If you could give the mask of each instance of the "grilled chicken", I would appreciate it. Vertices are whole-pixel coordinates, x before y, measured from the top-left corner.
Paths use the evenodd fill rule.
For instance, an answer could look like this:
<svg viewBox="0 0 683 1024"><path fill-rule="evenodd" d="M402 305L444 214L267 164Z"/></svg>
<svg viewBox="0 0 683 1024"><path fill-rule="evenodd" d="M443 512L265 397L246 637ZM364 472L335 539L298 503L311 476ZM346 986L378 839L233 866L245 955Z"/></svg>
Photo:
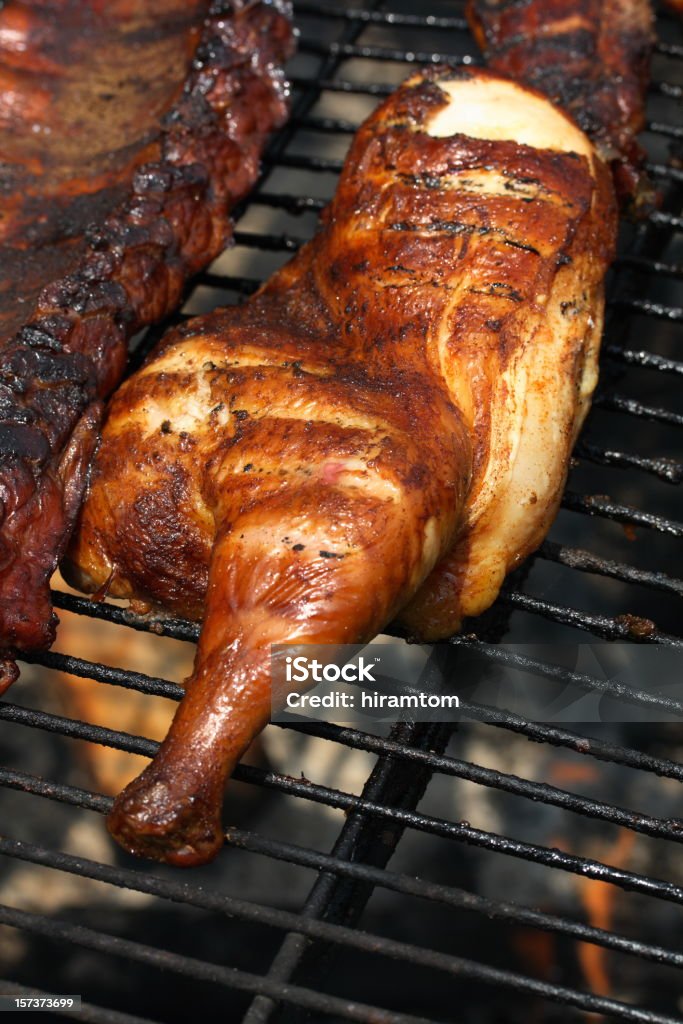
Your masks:
<svg viewBox="0 0 683 1024"><path fill-rule="evenodd" d="M649 75L649 62L654 41L653 14L649 0L579 0L570 4L563 0L468 0L467 13L473 32L486 57L487 66L539 89L571 115L592 139L602 159L612 165L619 202L637 216L646 214L654 205L655 195L643 169L646 154L635 138L645 125L645 98Z"/></svg>
<svg viewBox="0 0 683 1024"><path fill-rule="evenodd" d="M489 72L436 68L409 79L359 130L319 233L246 304L196 319L166 335L159 351L114 395L81 521L65 570L74 584L204 621L194 669L168 736L153 763L118 797L108 823L113 836L129 851L185 866L212 858L222 844L221 803L226 776L270 715L270 645L277 642L365 642L398 614L415 634L429 640L451 634L463 615L474 614L493 602L505 573L539 543L557 511L572 446L594 389L603 310L603 279L614 247L616 215L610 174L585 135L543 96Z"/></svg>
<svg viewBox="0 0 683 1024"><path fill-rule="evenodd" d="M0 501L0 691L17 674L10 653L50 644L55 632L48 583L64 548L81 500L88 461L95 445L103 400L122 377L129 338L141 326L160 318L180 300L184 281L223 249L230 235L229 211L255 181L266 135L286 117L286 89L280 65L291 49L292 33L285 4L241 1L213 5L211 17L204 21L206 2L173 0L59 1L11 0L0 11Z"/></svg>

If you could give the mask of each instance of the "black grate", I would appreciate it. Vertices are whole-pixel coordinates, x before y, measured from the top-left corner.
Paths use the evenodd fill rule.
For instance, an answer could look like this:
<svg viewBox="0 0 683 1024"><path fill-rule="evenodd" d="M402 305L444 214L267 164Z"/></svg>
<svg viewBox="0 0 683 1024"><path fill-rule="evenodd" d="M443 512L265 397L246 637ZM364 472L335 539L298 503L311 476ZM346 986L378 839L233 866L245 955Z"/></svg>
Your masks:
<svg viewBox="0 0 683 1024"><path fill-rule="evenodd" d="M353 1020L369 1024L530 1020L581 1019L581 1013L652 1024L683 1020L679 969L683 966L683 878L672 853L683 838L683 824L658 793L683 781L681 727L662 727L656 740L642 729L599 735L531 722L504 711L469 705L459 734L449 726L396 725L388 738L329 725L289 727L340 749L376 758L359 794L244 763L234 778L280 803L290 797L341 812L342 825L327 852L287 839L287 830L229 828L223 864L257 863L266 875L279 862L316 878L296 912L236 896L241 887L209 869L190 877L123 858L114 865L22 839L21 802L2 828L0 852L7 858L154 897L198 916L176 919L200 932L211 918L218 944L203 956L169 950L165 934L153 945L70 915L31 912L17 905L0 907L0 921L56 951L80 947L112 962L115 979L140 965L151 986L163 984L156 968L187 978L194 999L164 1019L193 1017L209 989L237 994L221 1006L222 1019L256 1023ZM522 642L608 638L683 646L680 610L683 580L671 573L683 528L675 487L683 478L678 439L683 309L683 220L680 215L682 172L670 161L669 147L682 139L683 44L679 25L661 12L647 135L652 174L663 191L662 208L643 226L625 228L612 281L600 387L557 523L530 567L508 582L496 607L443 647L443 654L472 647L499 658L493 639ZM239 218L235 249L195 282L180 317L243 298L314 230L316 216L331 195L349 137L378 98L390 92L414 63L478 61L459 3L429 0L419 6L388 0L351 7L301 0L295 5L301 46L292 66L293 118L270 147L260 187ZM569 836L600 826L662 842L631 871L572 842L536 841L532 828L474 827L431 799L435 787L455 779L519 801L513 805L558 814ZM601 772L621 771L620 799L599 798L461 756L469 730L496 746L525 737L574 767L599 765ZM11 702L23 695L20 682L0 707L0 719L40 744L48 734L152 757L157 744L146 738ZM621 930L578 913L535 909L546 878L594 880L635 907ZM64 805L68 814L107 813L110 798L26 769L29 758L0 770L0 786ZM29 658L30 664L177 701L183 690L169 681L51 651ZM603 990L598 975L562 969L580 947L625 955L625 974L651 964L655 981L627 1001ZM194 641L198 627L182 620L151 624L126 609L57 592L57 608L132 629ZM530 955L523 967L495 949L499 929L553 943L559 961L549 973ZM512 865L511 898L477 895L469 849L488 863ZM451 930L487 928L489 947L463 956L462 943L426 939L426 930L445 913ZM541 675L614 694L618 686L570 669L526 659L524 665ZM77 1016L93 1022L143 1022L133 1001L123 1011L86 1004ZM411 842L420 852L422 873L386 867ZM683 712L671 699L632 691L633 706ZM0 991L39 992L45 984L37 966L30 980L3 982ZM410 922L396 929L365 908L380 895L389 915ZM259 955L229 954L241 936L253 937ZM156 341L161 327L143 339L133 362ZM376 972L383 982L355 987L355 979ZM647 804L647 813L624 807L635 796ZM355 927L365 912L376 931ZM433 866L446 882L428 879Z"/></svg>

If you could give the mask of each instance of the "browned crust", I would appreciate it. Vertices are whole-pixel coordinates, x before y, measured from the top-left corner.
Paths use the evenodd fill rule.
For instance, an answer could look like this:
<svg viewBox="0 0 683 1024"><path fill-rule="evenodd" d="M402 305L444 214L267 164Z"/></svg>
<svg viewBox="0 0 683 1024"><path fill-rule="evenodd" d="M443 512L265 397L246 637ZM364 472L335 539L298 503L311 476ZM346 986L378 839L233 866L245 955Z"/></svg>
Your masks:
<svg viewBox="0 0 683 1024"><path fill-rule="evenodd" d="M567 301L567 322L559 331L567 345L553 345L552 300L599 293L615 244L616 216L610 172L587 155L535 148L512 141L428 134L431 118L449 102L443 88L448 81L475 77L482 82L501 77L489 71L435 67L415 76L398 90L357 131L331 205L316 236L248 302L188 321L168 334L141 372L128 379L110 403L87 500L69 553L71 580L86 589L109 588L119 598L139 598L170 613L204 619L192 676L169 733L151 765L116 800L107 824L126 851L183 867L204 863L223 847L223 785L240 756L271 714L270 643L365 643L402 609L441 557L454 549L476 497L492 445L492 404L502 402L495 384L524 357L538 367L531 390L549 407L562 403L566 462L553 473L559 491L563 481L576 416L588 310ZM557 355L564 389L543 371L543 349ZM504 437L492 461L510 462ZM433 630L437 613L423 615L419 625Z"/></svg>
<svg viewBox="0 0 683 1024"><path fill-rule="evenodd" d="M128 339L140 328L165 316L179 301L185 281L218 254L231 238L230 212L256 181L261 153L269 133L283 123L287 112L287 87L281 66L292 50L293 39L288 0L266 2L232 1L212 4L183 92L162 124L159 158L136 169L126 199L101 223L88 232L86 250L76 270L44 288L27 323L3 345L0 378L0 652L50 645L56 625L49 594L49 581L66 544L81 501L89 459L96 443L102 401L121 379L126 361Z"/></svg>

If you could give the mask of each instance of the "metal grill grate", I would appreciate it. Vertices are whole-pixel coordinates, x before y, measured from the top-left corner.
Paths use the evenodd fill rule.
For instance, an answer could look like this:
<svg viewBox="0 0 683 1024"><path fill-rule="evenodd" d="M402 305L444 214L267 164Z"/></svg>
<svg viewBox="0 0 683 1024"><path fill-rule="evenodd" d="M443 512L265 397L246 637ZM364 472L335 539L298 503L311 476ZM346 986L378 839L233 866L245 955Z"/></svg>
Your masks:
<svg viewBox="0 0 683 1024"><path fill-rule="evenodd" d="M395 726L388 738L329 725L286 727L377 758L359 794L244 763L234 777L249 787L335 809L345 816L329 852L244 828L229 828L223 857L231 864L240 851L267 873L276 862L315 873L315 881L297 913L235 896L209 872L189 877L128 860L116 866L2 834L0 852L7 858L147 895L200 912L192 925L200 931L206 913L220 918L219 935L264 935L264 955L228 963L222 943L204 958L123 937L61 916L1 906L0 923L47 941L54 950L80 946L112 961L119 977L134 963L149 971L150 985L161 984L157 968L190 978L197 1003L177 1008L181 1020L195 1015L207 983L240 994L226 1019L258 1024L306 1019L391 1024L452 1020L517 1020L502 1000L487 1017L487 992L515 993L525 1008L540 1000L543 1020L577 1019L576 1010L621 1020L664 1024L683 1019L679 970L683 965L683 880L663 878L595 858L432 812L429 796L438 780L459 780L558 812L575 832L599 822L672 845L683 839L683 821L660 813L640 812L446 752L454 728L442 725ZM683 318L683 220L679 214L683 173L669 161L669 145L682 139L683 46L679 26L661 13L647 134L652 174L665 194L661 208L645 226L625 228L612 279L600 392L575 455L577 461L558 521L530 568L509 581L496 607L443 649L472 647L500 657L491 640L515 641L608 638L683 646L680 612L683 581L660 568L675 566L675 543L683 534L673 488L683 477L676 432L683 424L676 402L683 365L676 347ZM352 7L301 0L295 6L302 41L290 72L294 90L293 118L270 147L259 189L240 215L234 250L195 282L180 318L245 296L314 230L315 217L331 194L349 136L378 99L392 90L414 63L477 61L459 4L428 0L417 14L411 4L388 0ZM497 957L464 956L452 950L355 928L374 892L389 894L394 915L409 915L417 938L425 938L419 915L446 911L454 929L478 918L537 937L552 936L560 948L602 948L664 972L661 993L650 987L646 1006L567 981L556 968L554 977L499 964ZM467 847L481 856L500 855L520 873L553 868L553 875L598 881L635 899L636 917L630 933L526 905L524 900L490 898L455 884ZM670 753L683 745L680 732L667 753L636 732L637 743L531 722L503 711L468 705L464 716L499 743L523 737L574 761L622 771L637 794L641 779L656 788L683 782L683 766ZM150 757L157 745L145 738L4 700L0 706L0 721L29 728L25 735L40 744L48 733ZM31 664L178 701L183 690L169 681L51 651L27 659ZM110 798L30 772L22 764L0 769L0 785L75 809L106 814ZM197 626L177 620L151 625L126 609L56 592L57 608L132 629L193 641ZM402 1006L390 985L371 1006L354 989L353 963L371 973L390 957L416 994L412 1005ZM615 685L559 666L526 660L525 665L544 676L614 693ZM415 834L420 838L425 877L385 865ZM136 1014L84 1003L81 1020L145 1024ZM663 901L667 909L657 942L638 938L651 907ZM670 699L633 691L633 704L682 713L683 707ZM445 844L454 862L445 882L429 880L430 858L443 866ZM32 988L4 981L1 991L38 992L43 980L36 970ZM137 363L166 326L148 333L133 358ZM345 978L320 971L334 956L346 966ZM19 815L2 832L22 835ZM442 992L441 1004L425 993Z"/></svg>

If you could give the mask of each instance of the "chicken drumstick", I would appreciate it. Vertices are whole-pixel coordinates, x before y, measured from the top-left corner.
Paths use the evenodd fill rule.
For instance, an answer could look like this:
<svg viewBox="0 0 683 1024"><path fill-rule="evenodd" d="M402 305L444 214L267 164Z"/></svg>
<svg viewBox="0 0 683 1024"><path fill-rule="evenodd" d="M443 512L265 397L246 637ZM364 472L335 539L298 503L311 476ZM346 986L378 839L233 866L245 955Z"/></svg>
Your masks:
<svg viewBox="0 0 683 1024"><path fill-rule="evenodd" d="M80 587L148 601L159 608L204 621L195 667L167 738L155 759L115 802L108 828L126 850L182 866L206 862L222 845L221 802L225 779L270 714L270 644L287 642L358 642L368 640L409 603L404 620L425 639L450 634L460 617L490 605L508 568L540 542L558 506L572 446L595 384L603 304L603 279L614 245L616 214L610 175L585 135L544 97L489 72L435 68L410 79L365 122L354 141L335 196L317 235L246 304L201 317L169 333L149 362L119 390L111 405L79 531L70 551L69 577Z"/></svg>

